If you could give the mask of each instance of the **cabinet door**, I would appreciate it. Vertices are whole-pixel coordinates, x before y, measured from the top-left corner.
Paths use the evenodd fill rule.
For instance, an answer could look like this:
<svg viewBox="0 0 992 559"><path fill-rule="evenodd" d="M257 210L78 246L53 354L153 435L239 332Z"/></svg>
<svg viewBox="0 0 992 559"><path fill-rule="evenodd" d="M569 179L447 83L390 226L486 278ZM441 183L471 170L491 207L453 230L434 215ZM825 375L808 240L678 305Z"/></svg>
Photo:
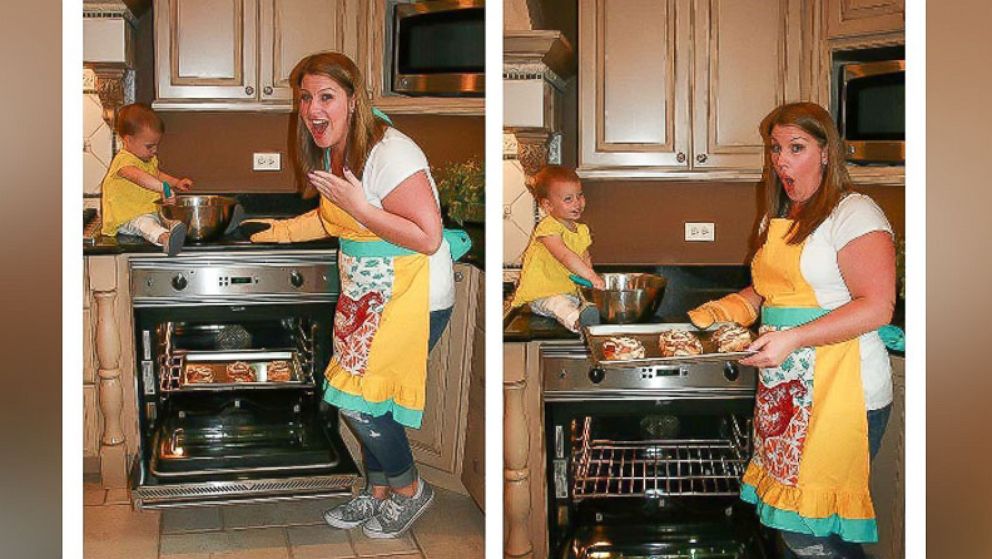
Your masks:
<svg viewBox="0 0 992 559"><path fill-rule="evenodd" d="M831 38L902 31L904 27L904 0L826 0L827 37Z"/></svg>
<svg viewBox="0 0 992 559"><path fill-rule="evenodd" d="M655 167L689 168L689 148L688 73L690 69L690 46L687 42L690 18L689 0L579 0L579 165L581 169Z"/></svg>
<svg viewBox="0 0 992 559"><path fill-rule="evenodd" d="M758 130L760 122L775 106L800 99L800 88L803 0L695 0L695 25L694 30L695 58L693 114L693 167L698 168L727 168L741 170L760 170L763 165L764 146Z"/></svg>
<svg viewBox="0 0 992 559"><path fill-rule="evenodd" d="M189 0L156 0L155 5L157 95L159 99L196 99L255 100L257 96L256 56L257 16L256 0L216 0L208 2Z"/></svg>
<svg viewBox="0 0 992 559"><path fill-rule="evenodd" d="M292 101L292 89L289 80L290 74L297 62L307 55L323 51L335 51L344 53L358 63L358 45L365 30L358 27L365 0L338 1L330 0L296 0L292 2L280 2L276 0L261 0L259 16L259 86L261 91L260 100Z"/></svg>
<svg viewBox="0 0 992 559"><path fill-rule="evenodd" d="M466 418L464 452L461 479L463 485L481 509L485 511L485 380L486 376L485 361L484 300L485 302L484 275L479 269L466 267L470 272L470 280L474 287L475 292L469 338L466 342L471 344L470 370L468 376L469 385Z"/></svg>
<svg viewBox="0 0 992 559"><path fill-rule="evenodd" d="M452 316L445 332L431 353L428 365L426 392L426 401L421 430L407 429L415 461L456 476L459 472L464 426L464 398L463 389L468 387L463 376L466 369L467 325L469 314L470 283L462 265L456 265L455 280L455 304ZM451 489L450 483L441 483Z"/></svg>

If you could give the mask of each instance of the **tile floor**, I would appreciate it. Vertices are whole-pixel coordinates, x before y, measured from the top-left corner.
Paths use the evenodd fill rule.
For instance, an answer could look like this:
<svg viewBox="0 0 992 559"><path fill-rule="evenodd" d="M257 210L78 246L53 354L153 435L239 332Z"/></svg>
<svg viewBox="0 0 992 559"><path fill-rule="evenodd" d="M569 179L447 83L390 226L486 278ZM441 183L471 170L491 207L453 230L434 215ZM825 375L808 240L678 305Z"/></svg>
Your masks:
<svg viewBox="0 0 992 559"><path fill-rule="evenodd" d="M139 512L132 510L125 491L106 491L96 483L84 483L84 556L88 559L333 559L355 558L398 559L481 559L484 555L484 517L471 498L437 488L434 504L404 537L394 540L370 540L358 529L347 531L332 529L323 522L321 512L341 502L343 498L299 501L288 503L244 505Z"/></svg>

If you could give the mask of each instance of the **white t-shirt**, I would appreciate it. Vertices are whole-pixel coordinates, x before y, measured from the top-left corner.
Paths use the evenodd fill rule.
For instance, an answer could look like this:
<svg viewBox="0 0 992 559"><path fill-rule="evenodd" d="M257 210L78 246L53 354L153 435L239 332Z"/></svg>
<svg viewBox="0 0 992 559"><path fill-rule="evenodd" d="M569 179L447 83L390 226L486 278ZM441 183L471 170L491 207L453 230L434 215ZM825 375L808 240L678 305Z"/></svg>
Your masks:
<svg viewBox="0 0 992 559"><path fill-rule="evenodd" d="M851 295L843 278L837 261L838 253L848 242L874 231L885 231L892 235L892 228L881 209L868 196L853 192L842 199L829 217L808 237L800 259L801 274L814 291L820 308L833 310L851 301ZM879 409L892 402L891 368L887 351L876 330L860 336L861 374L867 410Z"/></svg>
<svg viewBox="0 0 992 559"><path fill-rule="evenodd" d="M406 179L422 170L426 173L436 201L439 205L438 193L425 155L412 139L393 128L388 128L382 140L373 147L366 162L362 181L367 201L374 206L382 209L382 200ZM430 311L450 308L454 303L454 285L452 259L448 242L443 238L440 247L429 259L430 275Z"/></svg>

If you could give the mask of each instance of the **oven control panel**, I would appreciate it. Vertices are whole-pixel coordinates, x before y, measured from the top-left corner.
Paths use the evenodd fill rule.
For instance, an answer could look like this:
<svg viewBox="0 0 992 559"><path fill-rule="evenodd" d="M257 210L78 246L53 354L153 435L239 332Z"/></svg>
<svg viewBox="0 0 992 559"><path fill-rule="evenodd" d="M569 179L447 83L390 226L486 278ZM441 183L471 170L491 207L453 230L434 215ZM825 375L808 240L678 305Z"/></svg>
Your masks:
<svg viewBox="0 0 992 559"><path fill-rule="evenodd" d="M259 258L254 253L251 261L202 258L133 260L131 266L131 293L135 303L171 300L194 300L231 297L287 298L301 296L336 297L340 290L336 259L323 255L317 262L313 259Z"/></svg>
<svg viewBox="0 0 992 559"><path fill-rule="evenodd" d="M593 397L609 395L654 397L695 394L701 397L734 393L742 395L753 395L756 387L756 369L732 361L699 363L674 363L664 366L617 368L596 368L583 345L567 346L555 345L540 348L540 363L545 399Z"/></svg>

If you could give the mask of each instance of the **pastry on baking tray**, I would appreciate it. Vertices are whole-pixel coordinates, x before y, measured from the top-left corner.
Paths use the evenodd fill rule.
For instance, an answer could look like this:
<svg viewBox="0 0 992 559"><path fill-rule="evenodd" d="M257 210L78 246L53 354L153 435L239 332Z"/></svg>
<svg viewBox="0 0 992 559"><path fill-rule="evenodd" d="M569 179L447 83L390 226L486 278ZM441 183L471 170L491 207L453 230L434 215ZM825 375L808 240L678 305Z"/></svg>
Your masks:
<svg viewBox="0 0 992 559"><path fill-rule="evenodd" d="M720 326L713 332L712 339L720 353L739 352L745 351L752 341L751 334L749 330L739 325L732 323L728 323Z"/></svg>
<svg viewBox="0 0 992 559"><path fill-rule="evenodd" d="M206 383L210 383L214 381L213 369L209 365L199 364L188 364L186 368L186 375L187 383L191 384Z"/></svg>
<svg viewBox="0 0 992 559"><path fill-rule="evenodd" d="M688 357L698 355L703 353L703 347L698 337L693 333L687 330L679 329L673 329L662 332L659 337L659 347L662 357Z"/></svg>
<svg viewBox="0 0 992 559"><path fill-rule="evenodd" d="M289 361L271 361L266 368L266 377L268 382L288 382L291 378L291 369Z"/></svg>
<svg viewBox="0 0 992 559"><path fill-rule="evenodd" d="M645 348L641 342L631 337L610 337L601 345L604 356L607 360L627 360L644 358L645 354Z"/></svg>
<svg viewBox="0 0 992 559"><path fill-rule="evenodd" d="M256 379L254 370L248 363L241 361L237 361L228 365L226 370L228 378L233 382L254 382Z"/></svg>

